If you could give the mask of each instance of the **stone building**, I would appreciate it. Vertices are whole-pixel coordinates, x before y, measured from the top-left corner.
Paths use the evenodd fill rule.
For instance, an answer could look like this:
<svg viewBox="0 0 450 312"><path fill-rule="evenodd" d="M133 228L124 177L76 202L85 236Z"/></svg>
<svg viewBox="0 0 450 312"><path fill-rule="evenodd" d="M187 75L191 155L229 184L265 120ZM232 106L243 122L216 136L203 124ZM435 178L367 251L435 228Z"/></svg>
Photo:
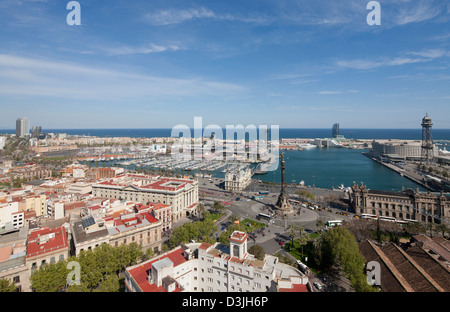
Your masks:
<svg viewBox="0 0 450 312"><path fill-rule="evenodd" d="M224 186L225 190L227 190L235 192L244 190L251 182L252 174L250 168L246 167L248 168L227 171L225 175Z"/></svg>
<svg viewBox="0 0 450 312"><path fill-rule="evenodd" d="M417 192L410 189L398 192L374 190L368 189L364 184L358 185L354 184L351 189L351 201L356 213L360 215L365 214L394 218L397 220L414 220L425 223L434 223L438 224L444 222L449 224L450 220L450 198L444 194L426 193Z"/></svg>

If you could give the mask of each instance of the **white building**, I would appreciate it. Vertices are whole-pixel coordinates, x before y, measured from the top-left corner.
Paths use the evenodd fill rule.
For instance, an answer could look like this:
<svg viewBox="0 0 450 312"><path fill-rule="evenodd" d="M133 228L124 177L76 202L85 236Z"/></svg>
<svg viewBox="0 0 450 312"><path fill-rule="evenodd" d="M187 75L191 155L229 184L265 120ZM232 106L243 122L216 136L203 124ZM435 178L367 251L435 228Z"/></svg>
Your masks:
<svg viewBox="0 0 450 312"><path fill-rule="evenodd" d="M224 186L225 190L236 191L241 191L247 187L251 182L252 175L251 171L249 167L244 168L246 169L240 169L240 168L235 170L227 171L225 175Z"/></svg>
<svg viewBox="0 0 450 312"><path fill-rule="evenodd" d="M375 141L375 139L372 143L372 150L373 156L377 157L381 157L398 158L416 160L422 157L422 141L400 140L381 140ZM438 155L438 147L434 145L433 151L433 155L436 156Z"/></svg>
<svg viewBox="0 0 450 312"><path fill-rule="evenodd" d="M133 292L258 292L308 291L308 278L296 268L279 262L277 257L266 255L264 260L259 260L247 252L247 234L236 230L230 237L230 247L220 243L212 245L204 243L196 243L183 245L165 254L126 269L125 278L126 291Z"/></svg>
<svg viewBox="0 0 450 312"><path fill-rule="evenodd" d="M23 224L24 216L23 212L19 212L19 206L18 202L14 201L15 202L9 202L0 204L0 229L3 228L10 228L12 225L12 228L18 228L23 227Z"/></svg>
<svg viewBox="0 0 450 312"><path fill-rule="evenodd" d="M3 149L6 143L6 141L7 137L5 136L0 136L0 149Z"/></svg>

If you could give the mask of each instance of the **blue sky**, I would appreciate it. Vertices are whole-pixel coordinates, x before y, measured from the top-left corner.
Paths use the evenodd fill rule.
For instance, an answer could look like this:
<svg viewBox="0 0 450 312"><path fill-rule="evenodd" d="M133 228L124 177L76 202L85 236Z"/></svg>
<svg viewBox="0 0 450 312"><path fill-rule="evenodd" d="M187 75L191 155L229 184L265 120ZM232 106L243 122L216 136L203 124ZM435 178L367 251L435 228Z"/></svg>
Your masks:
<svg viewBox="0 0 450 312"><path fill-rule="evenodd" d="M241 1L103 0L80 0L82 26L69 26L66 22L68 0L1 0L0 8L0 129L14 128L16 117L28 116L31 124L48 128L170 128L178 124L193 125L194 116L202 116L204 126L212 124L274 125L296 128L330 128L336 121L344 128L418 128L426 112L433 118L435 128L450 128L450 2L446 0L381 0L381 26L369 26L366 21L368 0L245 0Z"/></svg>

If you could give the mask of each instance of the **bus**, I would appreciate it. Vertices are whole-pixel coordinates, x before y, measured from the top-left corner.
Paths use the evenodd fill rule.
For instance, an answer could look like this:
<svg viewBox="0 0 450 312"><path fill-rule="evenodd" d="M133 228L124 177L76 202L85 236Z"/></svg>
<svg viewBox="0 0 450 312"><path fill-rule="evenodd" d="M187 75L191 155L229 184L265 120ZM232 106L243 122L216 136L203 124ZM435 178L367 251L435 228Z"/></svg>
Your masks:
<svg viewBox="0 0 450 312"><path fill-rule="evenodd" d="M253 198L254 200L263 199L263 196L258 196L257 195L253 196Z"/></svg>
<svg viewBox="0 0 450 312"><path fill-rule="evenodd" d="M372 214L362 214L361 217L363 219L377 219L377 216Z"/></svg>
<svg viewBox="0 0 450 312"><path fill-rule="evenodd" d="M419 223L419 221L412 219L404 219L403 218L402 223L407 223L405 224L410 223Z"/></svg>
<svg viewBox="0 0 450 312"><path fill-rule="evenodd" d="M342 220L334 220L330 221L327 221L327 226L330 227L342 225Z"/></svg>
<svg viewBox="0 0 450 312"><path fill-rule="evenodd" d="M258 221L260 219L265 219L270 221L272 218L270 215L262 213L259 213L257 216Z"/></svg>
<svg viewBox="0 0 450 312"><path fill-rule="evenodd" d="M259 194L262 195L268 195L269 193L269 191L259 191Z"/></svg>
<svg viewBox="0 0 450 312"><path fill-rule="evenodd" d="M396 222L396 218L392 217L380 216L377 218L381 221Z"/></svg>

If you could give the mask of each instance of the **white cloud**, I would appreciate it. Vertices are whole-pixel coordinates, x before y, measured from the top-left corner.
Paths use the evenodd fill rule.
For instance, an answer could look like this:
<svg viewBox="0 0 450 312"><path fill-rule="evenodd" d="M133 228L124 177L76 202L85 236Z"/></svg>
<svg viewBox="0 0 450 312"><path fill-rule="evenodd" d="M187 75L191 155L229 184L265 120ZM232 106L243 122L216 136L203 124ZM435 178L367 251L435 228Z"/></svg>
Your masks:
<svg viewBox="0 0 450 312"><path fill-rule="evenodd" d="M402 7L402 9L396 18L396 24L401 25L426 21L432 19L436 17L441 13L443 9L442 5L439 5L435 2L431 1L411 3L408 3Z"/></svg>
<svg viewBox="0 0 450 312"><path fill-rule="evenodd" d="M331 95L348 94L355 94L360 92L357 90L344 90L346 91L340 90L327 90L325 91L319 91L318 94L323 95Z"/></svg>
<svg viewBox="0 0 450 312"><path fill-rule="evenodd" d="M181 49L183 48L178 45L166 45L168 46L157 45L152 43L144 46L135 47L131 46L125 46L108 48L104 49L108 54L113 55L120 55L139 54L143 54L158 53L168 51L176 51Z"/></svg>
<svg viewBox="0 0 450 312"><path fill-rule="evenodd" d="M395 57L397 58L386 58L378 60L366 59L346 60L336 61L336 65L340 67L345 68L361 70L369 70L387 66L399 66L407 64L412 64L414 63L427 62L429 59L421 58Z"/></svg>
<svg viewBox="0 0 450 312"><path fill-rule="evenodd" d="M450 52L445 50L439 49L432 49L428 50L419 52L408 52L408 54L425 58L429 58L431 59L443 57L450 56Z"/></svg>
<svg viewBox="0 0 450 312"><path fill-rule="evenodd" d="M180 97L200 97L233 96L244 91L244 87L231 83L208 80L196 77L188 78L173 78L154 76L121 70L98 68L89 65L20 57L0 54L0 95L31 96L42 96L69 99L105 100L154 99L158 98L167 99L172 99Z"/></svg>
<svg viewBox="0 0 450 312"><path fill-rule="evenodd" d="M179 24L188 21L200 19L207 19L229 21L235 21L254 24L266 24L274 20L264 15L256 14L247 15L243 16L239 15L235 15L227 13L219 14L205 7L199 7L201 8L179 9L171 9L163 10L153 13L148 13L144 15L146 21L153 25L168 25Z"/></svg>
<svg viewBox="0 0 450 312"><path fill-rule="evenodd" d="M209 9L202 7L195 9L179 9L161 10L155 13L145 15L147 21L154 25L165 25L176 24L191 20L203 18L212 18L217 17L215 13Z"/></svg>

